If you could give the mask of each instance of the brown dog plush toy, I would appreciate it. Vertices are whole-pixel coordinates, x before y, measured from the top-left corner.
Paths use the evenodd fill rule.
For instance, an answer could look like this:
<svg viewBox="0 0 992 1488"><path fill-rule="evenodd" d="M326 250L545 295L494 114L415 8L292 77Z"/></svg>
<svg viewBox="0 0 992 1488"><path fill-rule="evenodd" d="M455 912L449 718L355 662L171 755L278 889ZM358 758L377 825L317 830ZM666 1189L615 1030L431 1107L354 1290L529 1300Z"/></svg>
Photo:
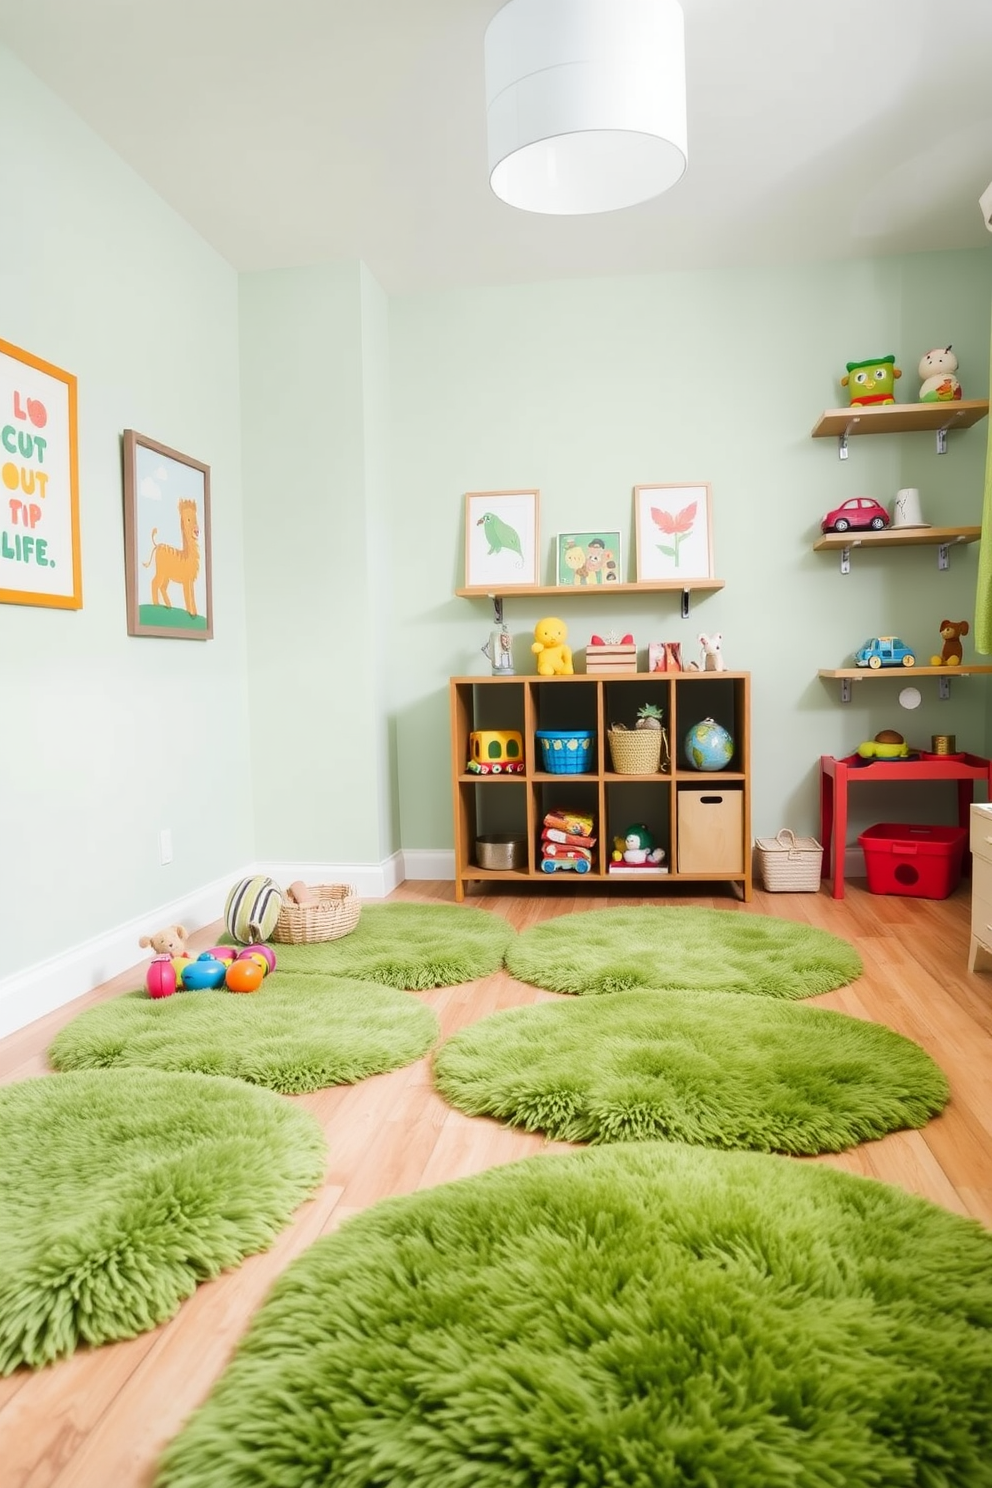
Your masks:
<svg viewBox="0 0 992 1488"><path fill-rule="evenodd" d="M969 634L969 624L966 620L955 622L945 619L940 622L940 633L943 643L941 655L931 657L931 666L959 666L963 659L963 647L960 637Z"/></svg>

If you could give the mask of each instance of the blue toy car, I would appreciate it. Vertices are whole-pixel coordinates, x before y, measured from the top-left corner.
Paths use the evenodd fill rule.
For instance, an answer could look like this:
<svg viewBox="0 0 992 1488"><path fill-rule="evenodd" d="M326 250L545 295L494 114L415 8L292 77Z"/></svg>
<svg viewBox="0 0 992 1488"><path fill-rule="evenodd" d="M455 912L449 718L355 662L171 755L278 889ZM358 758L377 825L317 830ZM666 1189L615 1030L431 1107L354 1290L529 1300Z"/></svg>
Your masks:
<svg viewBox="0 0 992 1488"><path fill-rule="evenodd" d="M900 638L892 636L883 636L870 639L855 653L855 660L858 667L866 666L872 669L897 666L910 667L915 665L915 654Z"/></svg>
<svg viewBox="0 0 992 1488"><path fill-rule="evenodd" d="M541 872L548 873L564 870L571 870L583 875L591 870L589 860L581 857L577 858L565 857L552 858L544 857L541 863Z"/></svg>

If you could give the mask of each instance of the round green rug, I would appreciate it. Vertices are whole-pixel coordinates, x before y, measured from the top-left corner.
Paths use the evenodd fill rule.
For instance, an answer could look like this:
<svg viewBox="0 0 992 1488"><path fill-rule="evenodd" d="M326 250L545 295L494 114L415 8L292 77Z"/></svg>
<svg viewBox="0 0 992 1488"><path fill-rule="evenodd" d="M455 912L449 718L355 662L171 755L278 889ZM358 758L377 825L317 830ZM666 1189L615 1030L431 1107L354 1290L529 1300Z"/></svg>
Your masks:
<svg viewBox="0 0 992 1488"><path fill-rule="evenodd" d="M334 941L297 945L274 945L280 971L354 977L406 990L425 990L436 987L454 986L487 975L502 966L505 950L516 933L500 915L483 910L451 906L399 903L363 906L356 929Z"/></svg>
<svg viewBox="0 0 992 1488"><path fill-rule="evenodd" d="M232 1080L208 1079L198 1075L122 1070L45 1076L0 1088L0 1375L24 1365L40 1367L80 1346L133 1337L169 1319L200 1282L268 1247L296 1209L323 1178L326 1162L325 1139L315 1118L276 1096Z"/></svg>
<svg viewBox="0 0 992 1488"><path fill-rule="evenodd" d="M861 960L851 944L827 932L787 920L741 912L675 907L627 907L564 915L520 933L507 949L506 965L515 978L548 990L574 994L616 993L641 987L743 992L788 999L808 997L846 985L862 974Z"/></svg>
<svg viewBox="0 0 992 1488"><path fill-rule="evenodd" d="M642 991L507 1010L489 1016L454 1035L434 1054L434 1084L447 1101L466 1114L490 1116L564 1141L609 1142L666 1139L707 1146L807 1154L841 1150L900 1128L922 1126L946 1104L950 1091L942 1071L918 1045L882 1026L823 1009L729 994Z"/></svg>
<svg viewBox="0 0 992 1488"><path fill-rule="evenodd" d="M410 1064L435 1044L439 1025L433 1011L405 994L354 979L292 976L277 970L254 994L234 994L223 991L192 991L152 1000L141 989L86 1010L59 1032L47 1053L53 1068L64 1070L132 1066L230 1076L290 1095L347 1083Z"/></svg>
<svg viewBox="0 0 992 1488"><path fill-rule="evenodd" d="M438 1488L831 1488L978 1488L992 1476L992 1234L895 1188L784 1158L650 1144L528 1160L374 1207L315 1245L283 1274L213 1394L166 1451L157 1488L379 1488L380 1484Z"/></svg>

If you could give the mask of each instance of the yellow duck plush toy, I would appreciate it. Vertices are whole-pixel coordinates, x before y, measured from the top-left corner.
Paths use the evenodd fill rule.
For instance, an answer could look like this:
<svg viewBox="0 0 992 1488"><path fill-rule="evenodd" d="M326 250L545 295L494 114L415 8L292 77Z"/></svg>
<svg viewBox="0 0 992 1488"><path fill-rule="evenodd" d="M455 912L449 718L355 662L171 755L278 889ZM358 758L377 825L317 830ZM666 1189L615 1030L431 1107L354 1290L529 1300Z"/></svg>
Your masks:
<svg viewBox="0 0 992 1488"><path fill-rule="evenodd" d="M537 657L537 671L539 675L573 675L572 653L570 648L564 644L567 636L567 628L561 620L553 617L548 617L539 621L535 627L535 640L530 648Z"/></svg>

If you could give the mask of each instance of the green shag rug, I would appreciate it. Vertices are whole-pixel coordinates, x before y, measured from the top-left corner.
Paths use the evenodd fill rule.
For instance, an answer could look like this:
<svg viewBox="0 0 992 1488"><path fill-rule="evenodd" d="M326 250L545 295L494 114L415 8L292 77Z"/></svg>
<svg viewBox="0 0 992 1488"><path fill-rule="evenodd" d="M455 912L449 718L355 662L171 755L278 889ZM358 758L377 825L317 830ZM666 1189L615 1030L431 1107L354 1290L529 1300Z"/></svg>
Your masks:
<svg viewBox="0 0 992 1488"><path fill-rule="evenodd" d="M169 1319L200 1282L266 1248L325 1174L326 1150L320 1126L311 1115L276 1096L235 1081L149 1071L117 1070L48 1076L2 1087L0 1100L0 1376L21 1366L40 1367L79 1348L132 1337Z"/></svg>
<svg viewBox="0 0 992 1488"><path fill-rule="evenodd" d="M433 1056L436 1088L453 1106L471 1115L486 1115L567 1141L610 1142L667 1139L705 1146L800 1154L838 1151L903 1127L921 1127L946 1104L950 1091L942 1071L918 1045L884 1027L823 1009L729 994L642 991L507 1010L488 1017L454 1035Z"/></svg>
<svg viewBox="0 0 992 1488"><path fill-rule="evenodd" d="M812 996L848 984L862 973L861 961L851 944L827 932L783 919L742 912L673 907L629 907L566 915L540 924L518 935L507 950L506 965L515 978L548 990L579 995L622 992L640 987L739 992L789 999Z"/></svg>
<svg viewBox="0 0 992 1488"><path fill-rule="evenodd" d="M783 1158L651 1144L535 1158L374 1207L315 1245L283 1274L212 1395L165 1452L156 1488L682 1488L987 1488L992 1479L992 1236L977 1225L883 1184Z"/></svg>
<svg viewBox="0 0 992 1488"><path fill-rule="evenodd" d="M357 978L407 990L423 990L469 982L499 969L515 931L500 915L483 910L451 906L398 903L362 907L356 929L333 941L296 945L274 944L280 970L297 973L319 973Z"/></svg>
<svg viewBox="0 0 992 1488"><path fill-rule="evenodd" d="M347 1083L409 1064L432 1048L440 1029L434 1013L412 997L362 981L341 978L291 976L277 970L254 994L234 994L224 991L191 991L156 1000L137 990L87 1010L61 1030L47 1052L51 1065L60 1070L141 1067L229 1076L290 1095Z"/></svg>

